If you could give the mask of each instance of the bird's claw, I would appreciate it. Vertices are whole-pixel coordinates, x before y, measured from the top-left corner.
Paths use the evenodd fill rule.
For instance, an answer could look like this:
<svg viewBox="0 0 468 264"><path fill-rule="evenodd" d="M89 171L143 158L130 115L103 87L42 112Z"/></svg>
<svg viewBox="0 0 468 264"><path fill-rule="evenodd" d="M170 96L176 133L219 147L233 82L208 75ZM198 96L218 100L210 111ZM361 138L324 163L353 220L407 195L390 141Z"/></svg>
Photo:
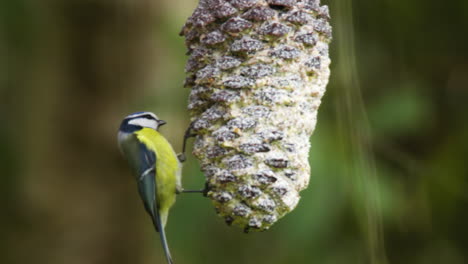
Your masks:
<svg viewBox="0 0 468 264"><path fill-rule="evenodd" d="M186 157L185 153L179 153L177 156L177 157L179 161L180 162L182 163L186 161Z"/></svg>

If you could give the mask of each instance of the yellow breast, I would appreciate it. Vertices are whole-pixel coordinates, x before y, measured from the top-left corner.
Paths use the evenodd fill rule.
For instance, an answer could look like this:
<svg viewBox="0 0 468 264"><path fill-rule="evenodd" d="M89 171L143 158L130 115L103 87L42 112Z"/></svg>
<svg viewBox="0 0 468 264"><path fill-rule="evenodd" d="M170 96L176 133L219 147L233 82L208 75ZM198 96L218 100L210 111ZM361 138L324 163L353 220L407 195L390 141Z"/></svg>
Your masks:
<svg viewBox="0 0 468 264"><path fill-rule="evenodd" d="M145 144L147 148L155 152L156 154L156 165L155 163L156 171L156 191L157 195L156 200L160 211L168 211L175 201L176 189L180 183L180 166L176 155L170 143L156 130L149 128L144 128L134 133L137 135L138 140Z"/></svg>

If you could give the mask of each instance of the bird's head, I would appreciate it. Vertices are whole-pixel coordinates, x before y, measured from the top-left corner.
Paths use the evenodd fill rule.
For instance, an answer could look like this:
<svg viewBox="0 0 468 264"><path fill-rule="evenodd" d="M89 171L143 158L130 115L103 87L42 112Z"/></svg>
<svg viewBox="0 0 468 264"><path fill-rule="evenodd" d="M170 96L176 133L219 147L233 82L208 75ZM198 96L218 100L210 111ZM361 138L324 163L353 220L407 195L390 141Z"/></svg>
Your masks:
<svg viewBox="0 0 468 264"><path fill-rule="evenodd" d="M159 119L154 113L150 112L138 112L127 116L122 122L120 128L121 132L131 133L135 131L139 130L143 128L150 128L158 130L158 128L167 123L164 121Z"/></svg>

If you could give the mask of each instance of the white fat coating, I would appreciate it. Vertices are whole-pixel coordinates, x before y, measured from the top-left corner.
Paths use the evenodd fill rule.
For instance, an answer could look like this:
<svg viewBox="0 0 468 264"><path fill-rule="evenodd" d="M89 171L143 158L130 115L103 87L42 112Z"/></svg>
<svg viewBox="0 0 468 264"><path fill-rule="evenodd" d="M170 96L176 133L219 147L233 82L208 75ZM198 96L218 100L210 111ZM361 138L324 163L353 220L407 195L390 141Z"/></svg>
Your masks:
<svg viewBox="0 0 468 264"><path fill-rule="evenodd" d="M156 120L145 118L136 118L129 121L129 124L144 127L151 128L156 130L158 128L158 124Z"/></svg>

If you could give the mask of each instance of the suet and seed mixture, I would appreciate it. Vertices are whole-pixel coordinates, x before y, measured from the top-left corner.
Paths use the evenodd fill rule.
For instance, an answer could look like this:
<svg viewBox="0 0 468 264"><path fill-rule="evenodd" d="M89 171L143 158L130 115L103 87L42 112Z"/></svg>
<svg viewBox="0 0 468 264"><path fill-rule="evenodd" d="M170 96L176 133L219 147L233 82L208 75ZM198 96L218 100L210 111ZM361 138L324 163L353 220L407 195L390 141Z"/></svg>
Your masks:
<svg viewBox="0 0 468 264"><path fill-rule="evenodd" d="M310 174L308 155L310 146L309 139L314 130L317 119L317 112L329 78L329 64L328 45L331 39L328 6L320 5L319 0L202 0L183 28L181 34L185 37L189 56L186 68L187 76L185 86L191 88L189 103L193 131L196 135L193 153L200 162L209 188L208 197L212 199L218 214L229 224L234 223L248 230L265 230L287 213L294 209L300 199L299 192L308 186Z"/></svg>

